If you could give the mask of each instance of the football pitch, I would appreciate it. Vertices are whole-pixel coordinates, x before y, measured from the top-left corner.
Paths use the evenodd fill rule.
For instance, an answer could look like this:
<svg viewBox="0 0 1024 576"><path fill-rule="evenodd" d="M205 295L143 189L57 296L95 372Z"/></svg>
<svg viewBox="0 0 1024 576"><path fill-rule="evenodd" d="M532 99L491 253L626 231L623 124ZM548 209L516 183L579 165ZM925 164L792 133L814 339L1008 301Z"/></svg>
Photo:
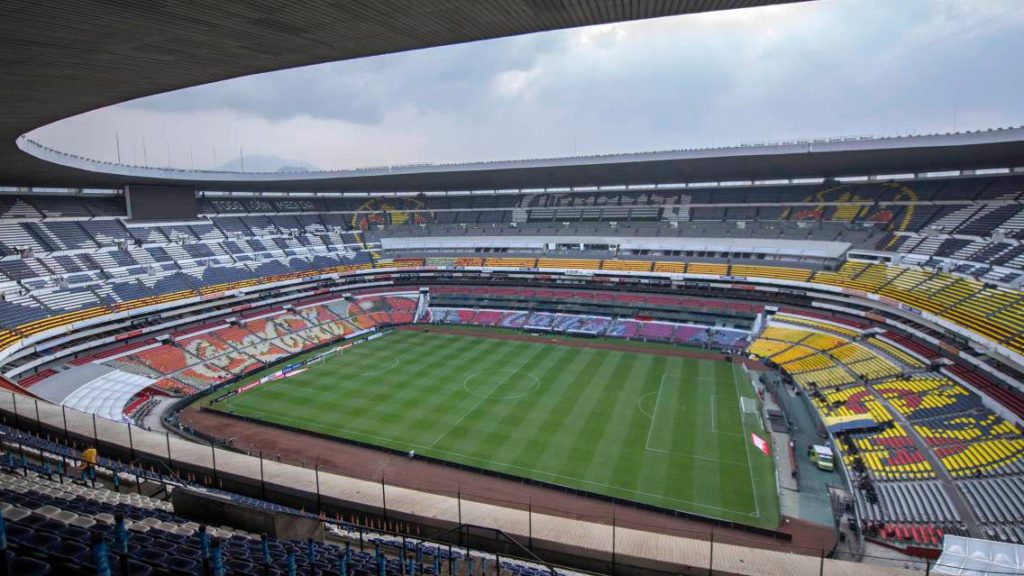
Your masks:
<svg viewBox="0 0 1024 576"><path fill-rule="evenodd" d="M216 409L328 435L422 455L619 498L766 528L778 526L779 510L773 459L751 445L750 432L767 438L756 409L756 395L743 369L728 362L643 353L643 347L627 352L431 332L397 331L338 353L296 375L264 384L211 406Z"/></svg>

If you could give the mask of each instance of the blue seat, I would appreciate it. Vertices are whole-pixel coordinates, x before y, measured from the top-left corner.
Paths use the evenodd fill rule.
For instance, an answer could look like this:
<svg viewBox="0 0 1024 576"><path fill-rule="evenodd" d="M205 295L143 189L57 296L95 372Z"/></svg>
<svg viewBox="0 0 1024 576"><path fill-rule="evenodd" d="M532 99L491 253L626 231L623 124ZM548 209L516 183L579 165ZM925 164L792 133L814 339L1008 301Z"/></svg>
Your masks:
<svg viewBox="0 0 1024 576"><path fill-rule="evenodd" d="M18 521L19 524L28 528L34 530L38 529L47 523L47 519L41 516L35 515L33 514L22 519Z"/></svg>
<svg viewBox="0 0 1024 576"><path fill-rule="evenodd" d="M163 565L168 557L167 553L161 550L153 548L142 548L135 556L138 561L152 565Z"/></svg>
<svg viewBox="0 0 1024 576"><path fill-rule="evenodd" d="M33 533L33 530L19 523L8 522L5 525L7 539L11 542L15 543L20 542L21 538L22 538Z"/></svg>
<svg viewBox="0 0 1024 576"><path fill-rule="evenodd" d="M164 540L154 539L148 546L149 548L166 552L172 552L177 549L179 545L173 542L169 542Z"/></svg>
<svg viewBox="0 0 1024 576"><path fill-rule="evenodd" d="M77 542L66 540L60 540L55 545L48 547L48 552L50 556L58 561L69 563L73 563L84 555L89 553L89 548Z"/></svg>
<svg viewBox="0 0 1024 576"><path fill-rule="evenodd" d="M52 533L56 535L61 535L65 530L68 527L63 523L51 520L49 520L37 528L45 531Z"/></svg>
<svg viewBox="0 0 1024 576"><path fill-rule="evenodd" d="M75 526L67 526L61 534L61 537L66 540L72 540L82 542L88 542L91 533L86 529Z"/></svg>
<svg viewBox="0 0 1024 576"><path fill-rule="evenodd" d="M105 536L112 534L113 530L113 526L107 524L99 523L94 525L88 529L92 533L99 533Z"/></svg>
<svg viewBox="0 0 1024 576"><path fill-rule="evenodd" d="M112 576L150 576L154 571L151 566L133 560L129 560L128 565L128 570L127 574L122 574L119 564L112 562Z"/></svg>
<svg viewBox="0 0 1024 576"><path fill-rule="evenodd" d="M44 561L25 557L18 557L9 563L10 569L10 573L22 576L44 576L52 573L52 568L50 564Z"/></svg>
<svg viewBox="0 0 1024 576"><path fill-rule="evenodd" d="M236 559L231 559L225 562L225 565L228 569L228 573L236 573L250 570L254 567L253 564L247 561Z"/></svg>
<svg viewBox="0 0 1024 576"><path fill-rule="evenodd" d="M199 549L191 546L179 546L173 550L174 555L179 558L198 560L200 559L201 553Z"/></svg>
<svg viewBox="0 0 1024 576"><path fill-rule="evenodd" d="M33 532L35 533L23 537L19 543L19 547L25 550L30 554L45 557L48 553L48 549L53 546L60 543L61 539L57 536L46 532Z"/></svg>
<svg viewBox="0 0 1024 576"><path fill-rule="evenodd" d="M167 559L164 565L167 571L175 575L187 575L191 576L198 573L200 564L198 560L181 556L172 556Z"/></svg>

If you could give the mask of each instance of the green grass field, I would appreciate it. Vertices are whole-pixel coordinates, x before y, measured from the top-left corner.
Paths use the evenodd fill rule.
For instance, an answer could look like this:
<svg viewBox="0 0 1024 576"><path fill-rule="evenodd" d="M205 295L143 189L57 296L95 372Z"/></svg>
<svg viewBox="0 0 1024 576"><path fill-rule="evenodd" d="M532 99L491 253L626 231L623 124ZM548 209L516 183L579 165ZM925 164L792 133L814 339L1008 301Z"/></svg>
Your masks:
<svg viewBox="0 0 1024 576"><path fill-rule="evenodd" d="M742 368L726 362L662 356L652 354L580 348L461 335L399 331L334 355L296 376L266 384L212 406L217 409L344 438L420 454L625 499L763 527L777 527L779 514L773 461L750 444L750 431L766 437L758 414L742 412L739 397L757 397Z"/></svg>

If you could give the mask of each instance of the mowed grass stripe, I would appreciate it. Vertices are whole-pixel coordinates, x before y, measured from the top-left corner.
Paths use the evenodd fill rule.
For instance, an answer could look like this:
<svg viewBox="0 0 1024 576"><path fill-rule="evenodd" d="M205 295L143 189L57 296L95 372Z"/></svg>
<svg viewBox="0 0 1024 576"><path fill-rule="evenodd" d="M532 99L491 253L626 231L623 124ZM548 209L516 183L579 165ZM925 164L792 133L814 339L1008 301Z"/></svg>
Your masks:
<svg viewBox="0 0 1024 576"><path fill-rule="evenodd" d="M551 381L551 374L560 369L566 357L563 351L550 346L541 348L541 353L533 358L528 367L513 376L521 381L515 392L522 396L493 401L494 405L488 406L488 417L475 425L476 432L472 448L473 454L483 457L490 456L493 460L524 465L532 463L530 451L534 449L536 425L535 411L543 407L545 397L551 391L538 389L531 393L533 378L542 383Z"/></svg>
<svg viewBox="0 0 1024 576"><path fill-rule="evenodd" d="M636 419L645 417L639 410L623 411L617 408L622 405L636 404L636 389L623 383L633 381L645 381L657 357L619 354L606 355L599 371L599 388L592 392L605 398L605 402L596 403L588 417L597 445L611 457L594 457L585 468L581 468L584 477L612 485L617 482L626 487L634 489L638 486L638 477L630 475L639 473L630 456L636 452L631 442L636 441L631 433L636 424Z"/></svg>
<svg viewBox="0 0 1024 576"><path fill-rule="evenodd" d="M621 386L619 400L609 406L619 423L619 427L625 431L614 448L619 453L613 466L609 468L606 478L617 479L620 485L631 490L649 491L650 486L644 486L645 468L648 457L656 454L647 451L643 448L647 439L651 420L649 414L653 411L654 401L657 391L657 383L667 368L665 360L661 357L645 356L643 361L623 362L621 370L617 370L618 381L636 383L631 386ZM615 408L630 403L634 404L634 409L629 411L620 411ZM643 399L649 400L644 408Z"/></svg>
<svg viewBox="0 0 1024 576"><path fill-rule="evenodd" d="M722 362L627 352L577 348L458 335L399 331L336 355L294 377L256 388L214 407L327 434L431 456L641 502L766 527L778 525L773 461L754 449L748 456L737 393L755 397L745 375L736 380L733 365ZM654 423L639 407L654 414L654 396L661 386L663 395ZM765 436L755 417L749 417L748 428Z"/></svg>

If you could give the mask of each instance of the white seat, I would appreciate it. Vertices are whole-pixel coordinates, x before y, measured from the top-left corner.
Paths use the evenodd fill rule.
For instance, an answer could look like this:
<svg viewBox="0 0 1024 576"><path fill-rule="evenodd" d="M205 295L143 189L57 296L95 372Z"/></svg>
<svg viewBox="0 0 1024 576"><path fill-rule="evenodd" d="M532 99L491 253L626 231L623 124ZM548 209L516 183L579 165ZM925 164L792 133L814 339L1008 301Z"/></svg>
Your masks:
<svg viewBox="0 0 1024 576"><path fill-rule="evenodd" d="M16 522L21 520L31 515L31 511L27 509L18 507L12 507L3 511L2 514L5 520L8 520Z"/></svg>
<svg viewBox="0 0 1024 576"><path fill-rule="evenodd" d="M60 509L55 507L51 505L44 505L34 510L35 514L49 518L61 511Z"/></svg>
<svg viewBox="0 0 1024 576"><path fill-rule="evenodd" d="M68 525L87 529L97 524L96 520L87 516L79 516L69 522L68 521Z"/></svg>
<svg viewBox="0 0 1024 576"><path fill-rule="evenodd" d="M78 517L78 515L72 512L64 510L61 510L56 513L50 516L51 519L61 523L66 524Z"/></svg>
<svg viewBox="0 0 1024 576"><path fill-rule="evenodd" d="M159 527L162 522L158 519L153 517L146 517L140 522L144 525L151 528Z"/></svg>
<svg viewBox="0 0 1024 576"><path fill-rule="evenodd" d="M93 519L97 522L109 525L114 525L115 519L113 515L106 513L98 513L93 516Z"/></svg>

